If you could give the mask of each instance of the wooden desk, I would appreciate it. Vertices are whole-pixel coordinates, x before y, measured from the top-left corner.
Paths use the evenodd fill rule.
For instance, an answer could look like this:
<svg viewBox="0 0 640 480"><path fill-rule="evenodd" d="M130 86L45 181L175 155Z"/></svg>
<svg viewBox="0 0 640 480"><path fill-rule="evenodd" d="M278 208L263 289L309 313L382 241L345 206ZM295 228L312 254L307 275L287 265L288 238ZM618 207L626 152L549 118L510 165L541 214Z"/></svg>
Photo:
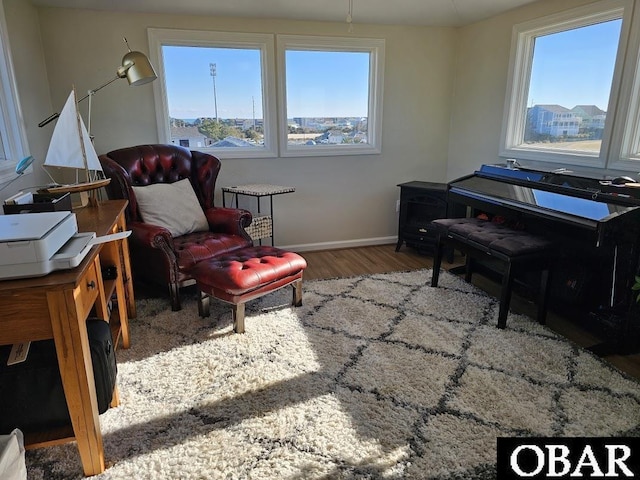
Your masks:
<svg viewBox="0 0 640 480"><path fill-rule="evenodd" d="M43 277L0 281L0 345L54 338L63 386L72 423L71 427L26 436L27 449L76 440L84 472L88 477L103 472L105 467L103 443L99 420L94 378L85 321L94 307L97 316L110 321L115 346L121 338L124 348L129 346L128 317L135 315L135 308L127 239L94 246L76 269L54 272ZM124 210L127 204L126 200L103 201L96 207L87 207L76 212L79 231L95 231L97 236L113 233L125 228ZM114 280L102 281L102 266L116 266L118 277ZM117 299L117 307L109 318L107 304L114 292ZM116 388L112 405L118 401Z"/></svg>
<svg viewBox="0 0 640 480"><path fill-rule="evenodd" d="M107 200L99 202L97 208L85 207L76 211L78 230L82 232L96 232L97 237L126 230L125 208L128 204L128 200ZM118 296L120 298L125 298L127 302L119 302L119 307L126 305L127 316L123 317L123 312L120 313L122 318L136 318L136 311L129 253L128 240L111 242L103 245L100 254L103 265L109 264L122 267L118 269L119 276L122 280L124 291L124 297ZM123 348L128 348L128 341L123 343Z"/></svg>

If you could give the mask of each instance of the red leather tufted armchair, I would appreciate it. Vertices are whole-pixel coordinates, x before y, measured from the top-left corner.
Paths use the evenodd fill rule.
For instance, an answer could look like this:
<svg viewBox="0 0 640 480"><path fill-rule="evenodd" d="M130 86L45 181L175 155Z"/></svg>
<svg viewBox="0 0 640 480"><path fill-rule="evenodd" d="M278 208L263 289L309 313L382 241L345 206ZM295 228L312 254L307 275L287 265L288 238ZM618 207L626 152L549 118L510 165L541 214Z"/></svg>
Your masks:
<svg viewBox="0 0 640 480"><path fill-rule="evenodd" d="M172 310L181 310L179 288L194 282L188 271L197 262L252 245L252 240L244 229L251 224L252 217L250 212L241 209L214 207L215 184L221 165L220 160L214 156L175 145L142 145L112 151L99 157L105 175L112 180L106 188L109 199L127 199L129 203L126 212L128 228L133 231L129 239L131 261L134 278L168 284ZM166 228L143 222L132 186L143 186L159 183L173 183L185 178L189 179L209 224L209 231L190 233L174 238Z"/></svg>

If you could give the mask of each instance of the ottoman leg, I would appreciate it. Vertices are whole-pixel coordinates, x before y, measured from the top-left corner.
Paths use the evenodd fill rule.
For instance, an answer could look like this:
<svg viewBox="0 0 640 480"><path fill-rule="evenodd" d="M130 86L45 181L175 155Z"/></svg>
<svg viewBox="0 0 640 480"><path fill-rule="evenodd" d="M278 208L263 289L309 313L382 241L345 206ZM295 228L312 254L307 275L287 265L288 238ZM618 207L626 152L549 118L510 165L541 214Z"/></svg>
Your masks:
<svg viewBox="0 0 640 480"><path fill-rule="evenodd" d="M295 307L300 307L302 304L302 280L296 280L292 285L293 289L293 293L292 304Z"/></svg>
<svg viewBox="0 0 640 480"><path fill-rule="evenodd" d="M200 290L199 294L198 307L198 312L200 317L208 317L210 314L210 300L208 295Z"/></svg>
<svg viewBox="0 0 640 480"><path fill-rule="evenodd" d="M233 327L235 333L245 333L245 325L244 321L245 311L245 303L240 303L238 304L232 305L232 309Z"/></svg>

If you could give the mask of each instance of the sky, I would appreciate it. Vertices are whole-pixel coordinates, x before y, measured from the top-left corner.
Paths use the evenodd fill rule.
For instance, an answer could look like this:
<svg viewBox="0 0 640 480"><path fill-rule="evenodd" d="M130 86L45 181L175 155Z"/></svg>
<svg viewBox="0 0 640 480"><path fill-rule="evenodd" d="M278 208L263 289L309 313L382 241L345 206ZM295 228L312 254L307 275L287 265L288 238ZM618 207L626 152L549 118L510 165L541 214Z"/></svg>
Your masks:
<svg viewBox="0 0 640 480"><path fill-rule="evenodd" d="M163 46L163 58L170 117L188 119L203 117L215 117L216 103L219 118L252 118L255 106L255 118L262 118L262 99L260 69L260 50L196 47ZM211 63L215 64L215 89L216 93L214 102L214 78L211 74Z"/></svg>
<svg viewBox="0 0 640 480"><path fill-rule="evenodd" d="M255 107L255 118L262 118L262 93L260 73L260 50L223 48L163 46L163 57L170 117L189 119L201 117L215 117L216 103L218 118L253 118ZM286 58L287 72L287 117L367 117L368 108L369 54L352 52L289 51ZM211 75L210 63L215 64L215 100L214 95L214 79Z"/></svg>
<svg viewBox="0 0 640 480"><path fill-rule="evenodd" d="M287 81L287 103L288 117L368 117L369 53L347 52L294 51L290 50L286 53Z"/></svg>
<svg viewBox="0 0 640 480"><path fill-rule="evenodd" d="M621 26L621 20L610 21L536 38L530 88L527 106L539 104L558 104L570 109L577 105L595 105L606 112L607 108Z"/></svg>

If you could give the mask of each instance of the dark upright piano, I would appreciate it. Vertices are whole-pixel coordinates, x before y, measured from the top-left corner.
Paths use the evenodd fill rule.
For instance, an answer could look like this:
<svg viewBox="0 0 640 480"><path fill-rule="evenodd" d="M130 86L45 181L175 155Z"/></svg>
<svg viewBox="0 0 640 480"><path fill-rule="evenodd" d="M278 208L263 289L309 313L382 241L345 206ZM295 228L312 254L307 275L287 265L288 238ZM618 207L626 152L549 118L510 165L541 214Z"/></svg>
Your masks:
<svg viewBox="0 0 640 480"><path fill-rule="evenodd" d="M607 344L618 352L635 350L640 347L640 306L635 300L636 293L631 290L636 275L640 275L640 188L614 185L610 182L576 175L566 171L545 171L522 168L510 169L502 165L483 165L479 171L448 183L448 217L475 216L481 214L513 223L526 230L553 238L558 244L559 258L552 277L550 308L604 335ZM519 282L525 287L535 289L533 280L522 278Z"/></svg>

